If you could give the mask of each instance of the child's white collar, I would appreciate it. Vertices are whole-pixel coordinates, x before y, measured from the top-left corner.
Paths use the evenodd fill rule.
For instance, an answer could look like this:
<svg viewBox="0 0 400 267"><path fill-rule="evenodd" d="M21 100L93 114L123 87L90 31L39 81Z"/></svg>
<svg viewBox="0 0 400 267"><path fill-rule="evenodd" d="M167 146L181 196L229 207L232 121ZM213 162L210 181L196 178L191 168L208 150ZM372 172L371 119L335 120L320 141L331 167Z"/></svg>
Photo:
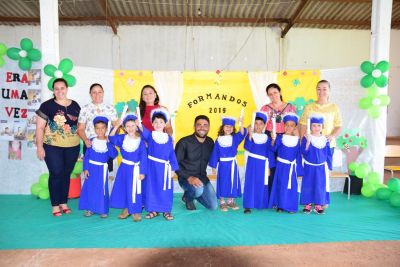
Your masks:
<svg viewBox="0 0 400 267"><path fill-rule="evenodd" d="M97 138L94 138L92 141L92 147L94 151L100 153L104 153L108 151L107 144L107 140L101 140Z"/></svg>
<svg viewBox="0 0 400 267"><path fill-rule="evenodd" d="M166 144L168 141L169 137L167 133L156 131L152 131L152 137L155 142L159 144Z"/></svg>
<svg viewBox="0 0 400 267"><path fill-rule="evenodd" d="M259 134L261 133L253 133L252 135L252 139L253 139L255 144L265 144L268 140L268 135L263 133Z"/></svg>
<svg viewBox="0 0 400 267"><path fill-rule="evenodd" d="M325 147L327 142L327 138L323 135L319 136L312 136L311 134L311 144L315 147L319 149L321 149Z"/></svg>
<svg viewBox="0 0 400 267"><path fill-rule="evenodd" d="M282 143L287 147L294 147L298 144L299 138L298 136L287 135L285 134L283 135L282 136Z"/></svg>
<svg viewBox="0 0 400 267"><path fill-rule="evenodd" d="M218 142L221 147L228 147L232 146L232 144L233 140L232 135L226 135L222 136L219 136L217 139Z"/></svg>
<svg viewBox="0 0 400 267"><path fill-rule="evenodd" d="M122 146L123 149L128 152L133 152L137 150L140 144L141 138L135 138L128 135L125 135Z"/></svg>

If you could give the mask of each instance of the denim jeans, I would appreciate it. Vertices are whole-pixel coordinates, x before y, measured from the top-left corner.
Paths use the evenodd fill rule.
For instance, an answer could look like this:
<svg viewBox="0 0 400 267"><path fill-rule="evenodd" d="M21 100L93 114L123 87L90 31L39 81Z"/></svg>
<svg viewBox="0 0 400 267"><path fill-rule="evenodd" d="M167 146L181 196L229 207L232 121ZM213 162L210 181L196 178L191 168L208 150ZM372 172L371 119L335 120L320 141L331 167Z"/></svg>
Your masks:
<svg viewBox="0 0 400 267"><path fill-rule="evenodd" d="M50 196L52 206L57 206L61 204L66 204L68 200L68 196L70 181L70 175L73 169L78 158L79 152L79 145L74 147L59 147L43 144L45 152L45 161L49 171L49 180L48 185Z"/></svg>
<svg viewBox="0 0 400 267"><path fill-rule="evenodd" d="M200 203L206 208L212 210L216 210L218 206L216 195L213 185L209 182L201 187L197 187L197 188L189 184L187 180L181 179L179 179L179 183L182 189L184 190L187 201L192 201L195 199Z"/></svg>

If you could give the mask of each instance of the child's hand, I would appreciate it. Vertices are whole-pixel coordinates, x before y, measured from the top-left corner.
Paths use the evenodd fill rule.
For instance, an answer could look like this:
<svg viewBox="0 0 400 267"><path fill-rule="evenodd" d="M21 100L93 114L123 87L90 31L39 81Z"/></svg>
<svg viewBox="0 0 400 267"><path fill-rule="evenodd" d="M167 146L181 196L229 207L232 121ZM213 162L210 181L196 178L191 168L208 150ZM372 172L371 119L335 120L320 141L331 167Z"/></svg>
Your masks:
<svg viewBox="0 0 400 267"><path fill-rule="evenodd" d="M139 180L143 180L145 177L145 175L144 174L140 174L139 176Z"/></svg>
<svg viewBox="0 0 400 267"><path fill-rule="evenodd" d="M304 136L306 139L308 144L309 142L310 144L311 136L311 135L306 133Z"/></svg>
<svg viewBox="0 0 400 267"><path fill-rule="evenodd" d="M272 132L271 131L271 136L272 140L276 140L276 134Z"/></svg>
<svg viewBox="0 0 400 267"><path fill-rule="evenodd" d="M118 128L122 125L123 121L122 118L117 120L116 119L115 126L113 127Z"/></svg>
<svg viewBox="0 0 400 267"><path fill-rule="evenodd" d="M89 175L89 174L88 170L84 170L83 173L85 179L88 179Z"/></svg>
<svg viewBox="0 0 400 267"><path fill-rule="evenodd" d="M172 179L176 174L175 171L172 171L171 174Z"/></svg>
<svg viewBox="0 0 400 267"><path fill-rule="evenodd" d="M212 174L215 175L216 175L216 169L214 168L212 168Z"/></svg>

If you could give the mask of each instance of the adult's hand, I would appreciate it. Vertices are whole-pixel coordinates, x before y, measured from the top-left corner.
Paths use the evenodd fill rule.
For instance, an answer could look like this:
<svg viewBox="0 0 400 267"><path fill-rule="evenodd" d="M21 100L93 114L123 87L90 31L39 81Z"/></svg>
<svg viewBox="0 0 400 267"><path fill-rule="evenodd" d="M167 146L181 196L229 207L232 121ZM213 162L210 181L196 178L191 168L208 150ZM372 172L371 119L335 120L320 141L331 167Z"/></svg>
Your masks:
<svg viewBox="0 0 400 267"><path fill-rule="evenodd" d="M200 187L204 186L203 185L203 184L199 178L192 176L191 175L188 179L188 183L193 186L197 188Z"/></svg>
<svg viewBox="0 0 400 267"><path fill-rule="evenodd" d="M37 156L39 160L43 160L45 157L45 151L43 147L38 146L37 149Z"/></svg>
<svg viewBox="0 0 400 267"><path fill-rule="evenodd" d="M86 139L84 142L87 148L90 148L92 144L93 143L89 140L91 139Z"/></svg>

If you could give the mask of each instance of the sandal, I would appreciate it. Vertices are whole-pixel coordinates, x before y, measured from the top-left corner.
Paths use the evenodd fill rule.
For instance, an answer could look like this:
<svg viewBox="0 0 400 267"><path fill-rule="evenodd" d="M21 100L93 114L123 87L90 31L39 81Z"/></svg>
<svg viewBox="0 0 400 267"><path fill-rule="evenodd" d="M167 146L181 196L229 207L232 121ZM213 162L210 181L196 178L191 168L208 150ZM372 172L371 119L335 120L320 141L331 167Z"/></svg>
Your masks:
<svg viewBox="0 0 400 267"><path fill-rule="evenodd" d="M228 207L226 203L221 203L220 206L220 210L224 212L227 212L228 211Z"/></svg>
<svg viewBox="0 0 400 267"><path fill-rule="evenodd" d="M142 220L141 215L140 213L135 213L137 214L133 214L132 217L134 222L138 222Z"/></svg>
<svg viewBox="0 0 400 267"><path fill-rule="evenodd" d="M108 217L108 214L101 214L100 217L101 218L103 219Z"/></svg>
<svg viewBox="0 0 400 267"><path fill-rule="evenodd" d="M94 213L88 210L86 211L85 211L84 215L85 217L89 217L93 215Z"/></svg>
<svg viewBox="0 0 400 267"><path fill-rule="evenodd" d="M62 205L59 205L60 208L64 214L70 214L72 211L69 207L63 208Z"/></svg>
<svg viewBox="0 0 400 267"><path fill-rule="evenodd" d="M58 217L62 216L62 215L61 211L54 211L56 212L52 212L53 216Z"/></svg>
<svg viewBox="0 0 400 267"><path fill-rule="evenodd" d="M238 205L233 201L229 203L228 201L227 206L233 210L239 210L240 209Z"/></svg>
<svg viewBox="0 0 400 267"><path fill-rule="evenodd" d="M173 215L169 212L164 212L163 215L164 218L169 221L174 220L174 219Z"/></svg>
<svg viewBox="0 0 400 267"><path fill-rule="evenodd" d="M148 219L152 219L160 215L159 214L158 212L150 212L144 216L146 217L144 218Z"/></svg>
<svg viewBox="0 0 400 267"><path fill-rule="evenodd" d="M130 214L129 213L127 209L124 209L118 217L118 219L124 219L128 218Z"/></svg>

